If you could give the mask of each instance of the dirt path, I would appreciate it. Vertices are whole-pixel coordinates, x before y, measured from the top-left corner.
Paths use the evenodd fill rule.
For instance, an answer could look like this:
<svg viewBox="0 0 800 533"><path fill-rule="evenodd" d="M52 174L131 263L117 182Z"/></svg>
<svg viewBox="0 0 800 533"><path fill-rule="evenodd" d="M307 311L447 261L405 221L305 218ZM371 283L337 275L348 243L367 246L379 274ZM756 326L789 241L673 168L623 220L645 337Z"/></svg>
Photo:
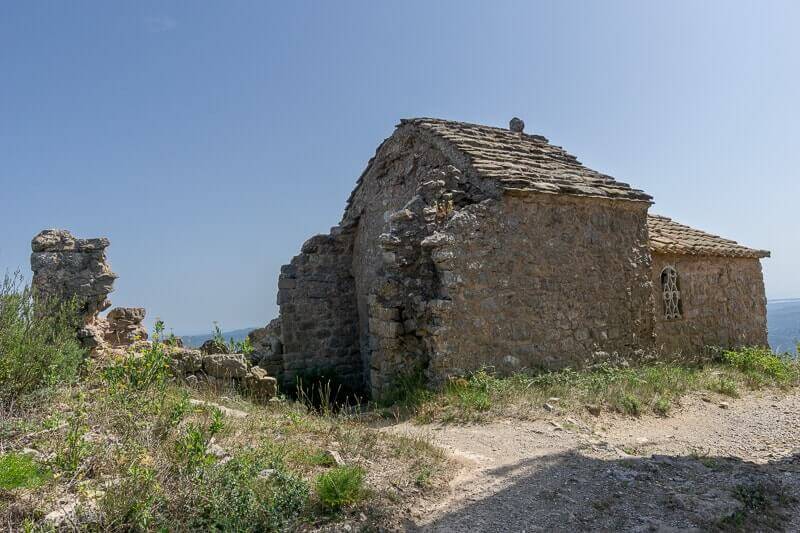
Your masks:
<svg viewBox="0 0 800 533"><path fill-rule="evenodd" d="M693 396L684 400L682 408L667 418L577 417L555 412L546 420L526 422L504 420L475 426L416 426L404 422L391 431L427 435L464 465L450 484L450 491L438 500L424 502L410 511L403 529L430 531L640 531L731 530L800 530L800 392L789 395L762 394L723 403L716 397Z"/></svg>

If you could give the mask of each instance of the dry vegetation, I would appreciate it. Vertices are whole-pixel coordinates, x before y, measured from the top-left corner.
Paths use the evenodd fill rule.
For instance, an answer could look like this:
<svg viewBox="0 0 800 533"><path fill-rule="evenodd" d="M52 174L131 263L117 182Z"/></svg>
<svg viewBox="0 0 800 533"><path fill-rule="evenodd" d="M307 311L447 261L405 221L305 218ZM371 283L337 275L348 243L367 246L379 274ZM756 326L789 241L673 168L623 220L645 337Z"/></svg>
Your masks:
<svg viewBox="0 0 800 533"><path fill-rule="evenodd" d="M400 503L407 503L441 483L448 465L443 453L423 440L391 435L375 429L358 409L315 408L302 402L281 398L260 405L234 391L191 388L175 382L169 371L167 349L163 343L113 359L86 360L69 340L70 323L48 324L52 334L31 338L25 334L40 321L28 295L8 290L0 299L5 320L0 341L3 365L0 422L0 530L48 531L57 523L64 529L115 531L251 531L314 529L348 521L363 527L386 520ZM16 380L25 364L24 352L35 353L40 348L49 350L54 364L38 363L38 379L26 379L24 391ZM46 520L48 513L61 510L62 518Z"/></svg>
<svg viewBox="0 0 800 533"><path fill-rule="evenodd" d="M86 527L107 530L194 530L257 531L316 526L331 521L352 520L367 523L381 519L397 502L413 498L438 482L446 462L443 453L423 440L387 435L372 428L353 413L318 413L303 404L283 399L259 406L231 391L186 388L172 382L167 373L148 367L132 381L129 360L119 363L129 366L121 373L118 365L102 366L92 362L80 384L41 392L3 414L0 432L4 446L2 458L10 465L0 464L0 507L5 525L33 529L47 513L76 500L82 503ZM150 352L136 359L156 359Z"/></svg>
<svg viewBox="0 0 800 533"><path fill-rule="evenodd" d="M522 419L536 419L556 407L561 411L587 411L593 414L608 411L634 416L648 413L666 417L686 393L699 392L734 398L747 391L765 388L786 389L800 385L800 364L787 354L776 354L762 347L718 352L709 362L653 362L637 365L615 365L603 364L579 371L568 369L554 372L520 373L504 378L496 376L489 369L476 372L468 376L450 379L439 391L430 391L418 377L413 376L402 381L385 407L396 416L412 416L416 422L468 423L484 421L498 417Z"/></svg>

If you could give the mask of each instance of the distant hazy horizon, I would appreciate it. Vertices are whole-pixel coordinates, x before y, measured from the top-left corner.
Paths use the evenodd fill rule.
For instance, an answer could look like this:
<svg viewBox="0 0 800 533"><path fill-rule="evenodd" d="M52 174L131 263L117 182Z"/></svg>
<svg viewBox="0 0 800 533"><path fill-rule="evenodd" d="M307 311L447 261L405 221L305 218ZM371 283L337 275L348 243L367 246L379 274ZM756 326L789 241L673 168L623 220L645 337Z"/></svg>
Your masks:
<svg viewBox="0 0 800 533"><path fill-rule="evenodd" d="M428 116L506 127L511 116L523 117L528 133L541 133L591 167L648 192L656 201L650 211L772 253L762 264L769 298L800 298L800 234L798 226L800 119L800 2L689 1L662 3L633 0L536 2L460 0L388 2L338 1L180 3L172 0L126 2L78 0L67 2L7 2L0 18L0 162L0 229L0 269L28 271L31 238L43 228L67 228L79 237L108 236L110 264L118 275L113 305L146 307L148 328L158 316L174 331L205 331L217 320L226 330L265 324L277 315L276 288L279 270L311 235L326 232L340 220L346 200L375 149L403 117Z"/></svg>

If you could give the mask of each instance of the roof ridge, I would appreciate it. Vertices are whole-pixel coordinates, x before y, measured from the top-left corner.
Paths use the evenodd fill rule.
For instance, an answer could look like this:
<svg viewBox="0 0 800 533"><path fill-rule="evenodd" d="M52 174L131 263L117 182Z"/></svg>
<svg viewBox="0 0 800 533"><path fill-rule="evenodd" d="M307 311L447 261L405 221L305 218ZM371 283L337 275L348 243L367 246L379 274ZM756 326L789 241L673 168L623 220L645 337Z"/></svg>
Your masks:
<svg viewBox="0 0 800 533"><path fill-rule="evenodd" d="M428 117L401 119L398 128L408 127L417 128L443 141L466 157L478 177L491 180L499 184L500 189L514 195L541 194L563 194L571 196L590 197L651 203L652 197L641 190L633 188L627 183L617 181L612 177L585 166L573 155L560 146L551 144L546 137L497 127Z"/></svg>
<svg viewBox="0 0 800 533"><path fill-rule="evenodd" d="M496 130L500 132L507 133L529 137L550 144L549 139L543 135L527 133L523 131L519 133L513 132L507 128L476 123L431 117L411 117L409 118L400 118L400 125L410 123L429 122L447 124L452 124L456 125L486 129Z"/></svg>

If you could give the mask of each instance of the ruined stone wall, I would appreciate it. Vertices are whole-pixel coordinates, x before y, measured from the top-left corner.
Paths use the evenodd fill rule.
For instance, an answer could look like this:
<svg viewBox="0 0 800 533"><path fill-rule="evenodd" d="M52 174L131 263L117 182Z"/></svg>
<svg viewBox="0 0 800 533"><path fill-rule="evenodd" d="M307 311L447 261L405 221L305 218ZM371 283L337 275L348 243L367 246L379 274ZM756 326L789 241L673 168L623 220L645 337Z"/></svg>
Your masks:
<svg viewBox="0 0 800 533"><path fill-rule="evenodd" d="M296 376L318 372L334 373L340 382L360 389L363 379L357 328L358 319L355 292L355 282L351 273L353 232L335 227L331 234L312 237L302 247L301 254L292 259L291 264L282 266L279 282L278 302L281 318L282 372L277 376L286 387L294 384Z"/></svg>
<svg viewBox="0 0 800 533"><path fill-rule="evenodd" d="M126 347L139 340L147 340L147 333L142 324L145 314L144 308L115 308L104 318L98 315L112 304L107 295L113 291L113 283L117 277L107 263L105 250L111 244L107 238L82 239L76 238L68 230L48 229L37 234L32 241L31 267L33 271L32 285L38 298L74 300L84 326L76 333L82 344L94 353L110 348Z"/></svg>
<svg viewBox="0 0 800 533"><path fill-rule="evenodd" d="M767 345L766 310L766 300L760 260L750 258L707 257L653 254L652 278L654 290L656 325L656 346L667 354L702 355L711 346L727 347ZM666 266L674 267L678 274L681 296L682 318L671 320L665 320L660 277L661 273Z"/></svg>
<svg viewBox="0 0 800 533"><path fill-rule="evenodd" d="M652 348L654 321L646 217L647 203L541 195L521 197L505 196L502 201L490 200L456 211L432 246L432 254L441 282L441 295L429 303L438 327L433 332L429 375L435 380L454 373L463 373L489 364L502 373L525 368L579 366L617 354L630 357Z"/></svg>
<svg viewBox="0 0 800 533"><path fill-rule="evenodd" d="M113 289L113 284L117 276L111 270L106 260L105 250L110 245L109 240L104 238L86 239L75 238L71 233L65 230L50 229L44 230L35 236L32 241L31 267L33 271L32 285L38 296L46 298L56 298L77 299L82 315L87 323L95 318L98 313L110 307L111 303L107 296Z"/></svg>
<svg viewBox="0 0 800 533"><path fill-rule="evenodd" d="M410 373L427 366L429 321L431 317L426 302L436 297L438 281L429 250L421 244L441 226L454 209L493 195L491 184L472 178L451 164L459 161L459 155L448 150L448 146L423 135L407 135L401 130L383 143L368 166L348 204L342 224L356 226L352 268L356 284L360 346L365 383L374 396L380 395L397 375Z"/></svg>

